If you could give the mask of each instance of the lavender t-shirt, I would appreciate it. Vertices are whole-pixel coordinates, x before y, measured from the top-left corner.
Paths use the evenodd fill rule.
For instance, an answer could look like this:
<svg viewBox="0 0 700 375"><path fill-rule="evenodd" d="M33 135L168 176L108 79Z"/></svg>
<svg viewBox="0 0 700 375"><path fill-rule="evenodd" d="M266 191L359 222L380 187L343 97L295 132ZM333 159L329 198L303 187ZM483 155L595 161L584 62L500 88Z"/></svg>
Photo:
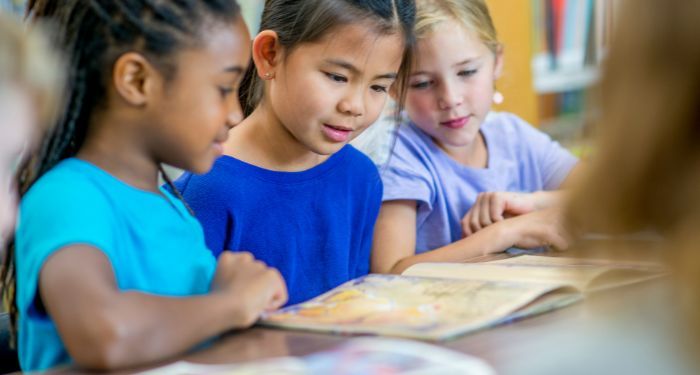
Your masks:
<svg viewBox="0 0 700 375"><path fill-rule="evenodd" d="M513 114L505 113L491 113L480 128L488 150L488 164L486 168L472 168L459 164L439 148L431 137L410 122L401 126L391 157L382 172L384 186L383 201L398 200L413 200L417 201L416 244L416 253L420 253L447 245L462 238L461 220L471 207L479 193L492 191L530 192L557 189L578 161L573 155L548 136Z"/></svg>

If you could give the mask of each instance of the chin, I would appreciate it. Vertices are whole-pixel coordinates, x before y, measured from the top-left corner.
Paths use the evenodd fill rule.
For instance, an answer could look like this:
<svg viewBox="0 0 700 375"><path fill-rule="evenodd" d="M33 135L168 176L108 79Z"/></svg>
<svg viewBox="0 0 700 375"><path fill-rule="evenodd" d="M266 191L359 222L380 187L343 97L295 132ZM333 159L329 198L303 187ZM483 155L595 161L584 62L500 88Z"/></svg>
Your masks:
<svg viewBox="0 0 700 375"><path fill-rule="evenodd" d="M329 156L336 153L342 149L347 143L341 143L343 144L339 144L321 145L323 146L317 148L314 152L320 155Z"/></svg>
<svg viewBox="0 0 700 375"><path fill-rule="evenodd" d="M196 174L204 174L210 171L213 165L216 158L207 157L201 159L196 162L189 165L186 169L187 170Z"/></svg>
<svg viewBox="0 0 700 375"><path fill-rule="evenodd" d="M204 174L210 171L213 166L213 160L212 162L205 165L202 165L197 167L193 167L191 170L193 173L198 174Z"/></svg>

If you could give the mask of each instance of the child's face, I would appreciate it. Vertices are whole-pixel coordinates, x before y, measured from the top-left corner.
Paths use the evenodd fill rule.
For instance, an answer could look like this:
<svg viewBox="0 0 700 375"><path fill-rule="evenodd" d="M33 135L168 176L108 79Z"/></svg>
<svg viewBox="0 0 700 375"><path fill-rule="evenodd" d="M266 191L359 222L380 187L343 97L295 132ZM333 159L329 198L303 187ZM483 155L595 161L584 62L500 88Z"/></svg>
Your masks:
<svg viewBox="0 0 700 375"><path fill-rule="evenodd" d="M291 52L275 72L275 78L269 85L268 98L275 115L295 140L305 149L320 155L329 155L336 152L377 120L385 104L390 86L394 81L400 66L403 52L403 42L400 35L378 35L365 25L349 25L340 27L319 42L300 45Z"/></svg>
<svg viewBox="0 0 700 375"><path fill-rule="evenodd" d="M22 150L28 146L32 135L36 112L33 108L30 96L27 92L16 87L0 89L0 127L1 131L0 142L0 243L4 243L8 235L14 227L16 210L17 198L14 192L14 185L13 176L15 167L20 160Z"/></svg>
<svg viewBox="0 0 700 375"><path fill-rule="evenodd" d="M214 26L201 37L204 43L202 47L183 51L176 56L177 72L172 80L164 85L149 117L157 123L157 139L154 143L158 157L168 164L198 173L208 172L214 161L223 151L223 144L227 139L229 129L242 120L242 113L237 93L240 82L250 59L250 38L244 20L240 19L233 25Z"/></svg>
<svg viewBox="0 0 700 375"><path fill-rule="evenodd" d="M459 147L469 145L475 140L480 126L491 107L494 91L494 81L500 73L501 65L501 55L494 56L493 52L472 32L466 30L455 22L450 21L441 24L428 36L419 40L417 45L416 62L409 80L409 89L407 95L406 110L412 121L420 128L434 138L437 143L444 147Z"/></svg>

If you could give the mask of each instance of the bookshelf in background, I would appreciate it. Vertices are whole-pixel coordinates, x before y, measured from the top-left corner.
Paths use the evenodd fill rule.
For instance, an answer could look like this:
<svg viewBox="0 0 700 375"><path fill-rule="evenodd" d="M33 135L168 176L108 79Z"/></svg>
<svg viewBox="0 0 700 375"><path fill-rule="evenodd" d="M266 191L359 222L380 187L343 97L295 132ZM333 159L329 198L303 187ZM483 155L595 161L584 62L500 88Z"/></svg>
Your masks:
<svg viewBox="0 0 700 375"><path fill-rule="evenodd" d="M534 31L532 35L532 59L531 64L534 89L538 98L539 121L543 129L579 153L582 130L589 114L585 109L587 92L598 79L600 63L603 59L609 44L614 10L620 0L531 0Z"/></svg>

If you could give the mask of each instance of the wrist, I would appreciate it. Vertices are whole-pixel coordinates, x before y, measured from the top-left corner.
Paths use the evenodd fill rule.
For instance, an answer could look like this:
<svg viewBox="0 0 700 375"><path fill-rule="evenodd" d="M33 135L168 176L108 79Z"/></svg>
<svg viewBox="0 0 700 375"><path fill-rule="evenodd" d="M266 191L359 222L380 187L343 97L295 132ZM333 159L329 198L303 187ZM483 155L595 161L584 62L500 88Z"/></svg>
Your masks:
<svg viewBox="0 0 700 375"><path fill-rule="evenodd" d="M532 193L533 197L535 209L538 210L548 208L553 206L557 204L560 200L561 192L557 191L539 191Z"/></svg>
<svg viewBox="0 0 700 375"><path fill-rule="evenodd" d="M237 298L230 298L232 297L230 293L226 293L222 290L214 291L209 295L215 300L216 305L221 307L222 311L223 318L224 316L226 329L237 329L247 327L254 323L258 316L253 316L249 304L248 299L241 295L238 295Z"/></svg>
<svg viewBox="0 0 700 375"><path fill-rule="evenodd" d="M509 220L505 220L494 224L487 227L474 234L483 236L482 256L493 253L501 252L513 246L514 240L513 230Z"/></svg>

